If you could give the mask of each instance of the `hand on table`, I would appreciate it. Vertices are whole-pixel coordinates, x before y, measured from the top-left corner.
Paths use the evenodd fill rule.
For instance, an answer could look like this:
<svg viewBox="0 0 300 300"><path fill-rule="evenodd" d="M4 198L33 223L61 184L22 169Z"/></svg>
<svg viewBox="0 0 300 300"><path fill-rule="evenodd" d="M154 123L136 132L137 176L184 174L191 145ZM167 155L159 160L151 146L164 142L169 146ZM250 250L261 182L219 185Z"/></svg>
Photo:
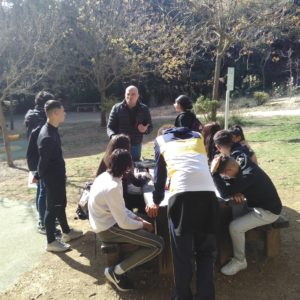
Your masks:
<svg viewBox="0 0 300 300"><path fill-rule="evenodd" d="M150 232L153 232L154 230L153 224L151 224L151 223L144 220L142 220L143 224L143 229L144 229Z"/></svg>
<svg viewBox="0 0 300 300"><path fill-rule="evenodd" d="M233 197L234 201L239 204L241 204L244 200L245 197L244 196L242 193L236 193Z"/></svg>
<svg viewBox="0 0 300 300"><path fill-rule="evenodd" d="M158 213L159 205L154 203L151 204L146 206L145 210L148 216L152 218L155 218L156 217Z"/></svg>
<svg viewBox="0 0 300 300"><path fill-rule="evenodd" d="M139 124L137 127L137 128L140 133L144 133L149 129L147 128L151 125L150 124L142 125L144 124Z"/></svg>

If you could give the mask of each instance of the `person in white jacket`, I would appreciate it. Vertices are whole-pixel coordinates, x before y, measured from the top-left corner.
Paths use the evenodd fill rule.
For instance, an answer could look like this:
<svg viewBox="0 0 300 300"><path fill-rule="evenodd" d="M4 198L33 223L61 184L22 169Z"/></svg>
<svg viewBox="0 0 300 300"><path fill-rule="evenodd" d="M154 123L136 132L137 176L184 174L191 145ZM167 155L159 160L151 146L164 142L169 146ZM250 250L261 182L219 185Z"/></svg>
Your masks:
<svg viewBox="0 0 300 300"><path fill-rule="evenodd" d="M104 273L107 279L120 291L127 291L133 289L133 285L126 275L127 271L152 259L158 255L163 250L163 238L152 233L153 229L153 225L136 215L125 207L122 185L122 176L129 171L132 165L132 161L130 153L126 150L122 149L115 149L111 155L107 171L98 176L91 187L88 204L90 225L101 241L115 243L129 243L139 246L136 251L116 265L105 269Z"/></svg>

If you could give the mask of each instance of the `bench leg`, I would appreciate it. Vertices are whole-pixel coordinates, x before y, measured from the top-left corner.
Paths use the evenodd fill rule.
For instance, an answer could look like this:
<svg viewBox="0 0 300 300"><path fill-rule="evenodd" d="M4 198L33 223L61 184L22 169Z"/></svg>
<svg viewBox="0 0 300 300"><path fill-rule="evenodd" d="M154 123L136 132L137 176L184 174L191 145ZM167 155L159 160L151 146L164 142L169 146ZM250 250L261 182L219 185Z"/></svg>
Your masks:
<svg viewBox="0 0 300 300"><path fill-rule="evenodd" d="M116 266L115 265L119 263L120 256L119 249L118 251L110 253L103 254L105 255L106 267Z"/></svg>
<svg viewBox="0 0 300 300"><path fill-rule="evenodd" d="M273 229L269 230L266 232L265 251L267 257L274 257L279 255L280 253L280 229L272 228Z"/></svg>

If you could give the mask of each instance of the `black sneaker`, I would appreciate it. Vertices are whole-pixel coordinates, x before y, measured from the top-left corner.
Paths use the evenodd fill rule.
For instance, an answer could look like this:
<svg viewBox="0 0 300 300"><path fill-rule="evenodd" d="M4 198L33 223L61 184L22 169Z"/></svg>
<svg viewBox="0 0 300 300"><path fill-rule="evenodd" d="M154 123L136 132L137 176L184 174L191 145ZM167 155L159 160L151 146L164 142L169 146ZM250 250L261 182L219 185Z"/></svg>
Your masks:
<svg viewBox="0 0 300 300"><path fill-rule="evenodd" d="M110 282L115 285L115 286L119 291L123 291L124 292L129 291L133 289L133 285L126 276L122 275L117 275L114 271L114 266L106 268L105 269L104 273L109 282Z"/></svg>

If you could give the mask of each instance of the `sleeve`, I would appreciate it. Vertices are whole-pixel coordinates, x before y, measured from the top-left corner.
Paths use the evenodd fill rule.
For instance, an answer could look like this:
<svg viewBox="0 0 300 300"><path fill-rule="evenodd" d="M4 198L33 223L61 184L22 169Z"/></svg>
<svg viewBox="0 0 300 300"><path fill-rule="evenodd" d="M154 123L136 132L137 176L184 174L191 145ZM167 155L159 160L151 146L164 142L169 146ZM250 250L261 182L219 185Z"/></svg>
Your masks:
<svg viewBox="0 0 300 300"><path fill-rule="evenodd" d="M164 189L165 187L167 176L167 172L166 163L163 156L161 155L160 151L159 146L155 140L155 148L154 146L155 152L155 160L154 177L153 181L154 183L153 200L155 204L158 204L164 199L165 191Z"/></svg>
<svg viewBox="0 0 300 300"><path fill-rule="evenodd" d="M233 196L238 193L243 193L252 186L255 180L255 175L251 174L239 174L232 182L227 184L225 180L221 178L221 176L217 173L213 175L213 177L214 181L217 188L221 196L221 197L226 198Z"/></svg>
<svg viewBox="0 0 300 300"><path fill-rule="evenodd" d="M148 107L146 107L145 110L145 120L146 118L145 122L146 124L150 124L150 125L145 133L146 134L148 134L152 132L153 130L153 126L151 116L150 111Z"/></svg>
<svg viewBox="0 0 300 300"><path fill-rule="evenodd" d="M46 138L44 138L41 142L38 149L39 153L38 172L39 176L42 178L44 177L45 173L46 173L50 163L52 153L54 146L54 142L52 138L48 137Z"/></svg>
<svg viewBox="0 0 300 300"><path fill-rule="evenodd" d="M219 173L216 173L212 175L216 187L221 197L225 199L231 197L229 189L227 188L226 181L223 179L222 178Z"/></svg>
<svg viewBox="0 0 300 300"><path fill-rule="evenodd" d="M255 175L253 174L249 174L245 173L247 174L241 174L229 185L228 189L230 194L233 195L237 193L242 193L246 190L250 188L253 186L255 179Z"/></svg>
<svg viewBox="0 0 300 300"><path fill-rule="evenodd" d="M179 114L177 120L177 126L180 127L190 127L186 125L186 118L185 114L181 113L183 114Z"/></svg>
<svg viewBox="0 0 300 300"><path fill-rule="evenodd" d="M117 109L116 105L114 105L110 113L107 125L107 134L110 139L113 135L114 135L118 133L118 126L119 128L118 120Z"/></svg>
<svg viewBox="0 0 300 300"><path fill-rule="evenodd" d="M31 119L31 110L28 110L28 111L25 116L24 119L24 124L27 128L29 125L29 123Z"/></svg>
<svg viewBox="0 0 300 300"><path fill-rule="evenodd" d="M132 219L136 216L132 213L128 212L128 209L126 209L124 200L122 194L118 188L117 188L110 190L109 200L107 204L113 217L117 223L119 227L124 228L122 229L134 230L143 228L143 222L136 220Z"/></svg>
<svg viewBox="0 0 300 300"><path fill-rule="evenodd" d="M127 216L132 219L134 219L138 216L135 214L130 210L126 208L125 207L127 215Z"/></svg>
<svg viewBox="0 0 300 300"><path fill-rule="evenodd" d="M38 130L33 130L29 138L28 146L26 154L27 163L29 171L36 171L39 157L37 144L37 140L39 132Z"/></svg>

